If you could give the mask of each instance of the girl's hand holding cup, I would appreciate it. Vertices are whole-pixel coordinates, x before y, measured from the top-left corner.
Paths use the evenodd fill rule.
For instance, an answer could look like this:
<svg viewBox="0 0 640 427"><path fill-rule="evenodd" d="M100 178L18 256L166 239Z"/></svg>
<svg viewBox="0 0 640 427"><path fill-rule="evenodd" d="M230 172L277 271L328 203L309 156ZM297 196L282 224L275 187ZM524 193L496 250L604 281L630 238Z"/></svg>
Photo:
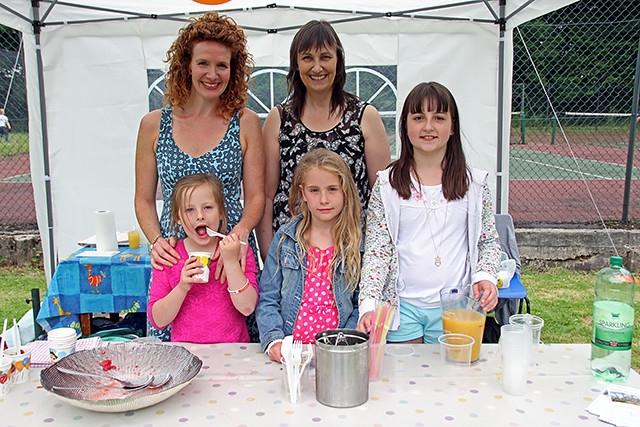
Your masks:
<svg viewBox="0 0 640 427"><path fill-rule="evenodd" d="M181 272L180 283L185 285L189 290L194 283L205 283L208 281L209 271L208 261L203 264L202 259L202 253L193 253L189 254L189 258L185 263ZM204 256L208 256L208 260L210 260L210 254L204 254Z"/></svg>

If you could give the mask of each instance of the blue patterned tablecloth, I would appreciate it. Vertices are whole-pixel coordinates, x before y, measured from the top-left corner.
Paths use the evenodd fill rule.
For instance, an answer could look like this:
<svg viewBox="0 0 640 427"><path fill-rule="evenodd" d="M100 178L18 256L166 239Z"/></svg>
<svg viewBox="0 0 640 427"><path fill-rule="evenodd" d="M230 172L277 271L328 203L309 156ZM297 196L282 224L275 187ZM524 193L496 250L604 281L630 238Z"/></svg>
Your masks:
<svg viewBox="0 0 640 427"><path fill-rule="evenodd" d="M131 249L127 246L119 246L119 253L110 257L90 257L80 255L87 251L95 251L95 248L83 247L59 263L49 285L37 318L38 323L47 331L59 327L72 327L80 331L79 314L90 313L145 312L152 269L147 248Z"/></svg>

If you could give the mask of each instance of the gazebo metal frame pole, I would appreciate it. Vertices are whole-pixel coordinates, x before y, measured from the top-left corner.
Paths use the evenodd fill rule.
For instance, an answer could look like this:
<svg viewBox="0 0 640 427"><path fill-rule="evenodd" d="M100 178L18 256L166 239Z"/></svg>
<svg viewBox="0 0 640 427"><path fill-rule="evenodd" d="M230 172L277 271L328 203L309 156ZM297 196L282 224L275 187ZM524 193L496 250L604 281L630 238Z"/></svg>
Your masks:
<svg viewBox="0 0 640 427"><path fill-rule="evenodd" d="M629 213L630 195L632 183L632 174L634 155L634 145L636 129L637 128L636 119L638 116L638 110L640 86L640 36L639 36L634 84L632 104L632 116L630 120L630 127L628 152L625 177L622 222L627 224Z"/></svg>
<svg viewBox="0 0 640 427"><path fill-rule="evenodd" d="M498 94L497 141L496 190L496 202L495 211L498 215L502 213L502 198L503 176L503 150L504 128L504 121L503 117L505 105L504 104L504 81L505 41L506 23L505 14L506 0L500 0L499 12L500 16L498 22L500 26L498 57Z"/></svg>
<svg viewBox="0 0 640 427"><path fill-rule="evenodd" d="M32 0L33 19L32 23L34 32L38 80L40 116L42 136L44 176L44 185L47 208L46 210L47 220L47 225L48 245L50 257L49 261L50 265L50 273L52 276L57 264L57 259L54 240L54 233L53 210L50 172L49 151L49 146L46 103L45 94L43 64L41 48L41 35L42 23L39 18L40 16L40 0Z"/></svg>

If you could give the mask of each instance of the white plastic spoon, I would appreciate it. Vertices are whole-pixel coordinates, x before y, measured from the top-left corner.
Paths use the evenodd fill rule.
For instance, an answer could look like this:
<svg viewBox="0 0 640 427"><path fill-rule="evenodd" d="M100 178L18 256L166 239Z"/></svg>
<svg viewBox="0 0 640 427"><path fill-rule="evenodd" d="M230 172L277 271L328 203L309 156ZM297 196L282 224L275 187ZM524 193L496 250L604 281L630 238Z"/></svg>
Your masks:
<svg viewBox="0 0 640 427"><path fill-rule="evenodd" d="M206 228L208 236L211 236L223 238L227 237L227 236L223 234L213 230L208 227ZM245 245L247 245L247 242L241 241L240 240L240 244Z"/></svg>

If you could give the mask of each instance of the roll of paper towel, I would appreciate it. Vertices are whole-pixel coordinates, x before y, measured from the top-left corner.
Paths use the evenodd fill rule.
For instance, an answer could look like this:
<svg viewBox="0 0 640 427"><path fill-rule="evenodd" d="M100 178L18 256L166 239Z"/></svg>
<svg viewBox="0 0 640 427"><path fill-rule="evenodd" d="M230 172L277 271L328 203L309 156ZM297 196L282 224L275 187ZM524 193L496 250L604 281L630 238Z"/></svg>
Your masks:
<svg viewBox="0 0 640 427"><path fill-rule="evenodd" d="M96 218L96 252L102 252L117 251L118 249L115 221L114 213L107 210L99 210L95 212Z"/></svg>

